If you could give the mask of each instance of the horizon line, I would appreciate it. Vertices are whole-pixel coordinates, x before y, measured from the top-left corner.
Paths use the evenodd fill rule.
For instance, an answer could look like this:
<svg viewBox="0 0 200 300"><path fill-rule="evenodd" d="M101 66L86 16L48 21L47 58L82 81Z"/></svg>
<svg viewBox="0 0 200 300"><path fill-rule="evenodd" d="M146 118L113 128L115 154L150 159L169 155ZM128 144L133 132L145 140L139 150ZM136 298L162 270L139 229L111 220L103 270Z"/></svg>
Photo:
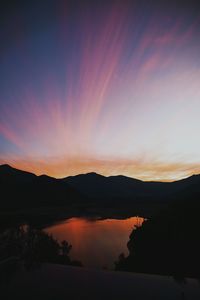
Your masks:
<svg viewBox="0 0 200 300"><path fill-rule="evenodd" d="M78 173L74 175L72 175L61 177L56 177L45 174L45 173L38 175L36 173L28 171L14 167L10 164L6 163L2 164L0 164L0 167L5 166L10 168L13 169L31 174L32 174L38 177L45 176L55 179L60 180L81 175L85 175L94 174L107 178L112 177L118 177L120 176L143 182L152 182L165 183L169 183L176 182L195 176L199 176L200 174L194 174L180 178L181 179L169 180L144 180L134 177L124 175L120 174L116 175L104 175L100 173L94 172Z"/></svg>

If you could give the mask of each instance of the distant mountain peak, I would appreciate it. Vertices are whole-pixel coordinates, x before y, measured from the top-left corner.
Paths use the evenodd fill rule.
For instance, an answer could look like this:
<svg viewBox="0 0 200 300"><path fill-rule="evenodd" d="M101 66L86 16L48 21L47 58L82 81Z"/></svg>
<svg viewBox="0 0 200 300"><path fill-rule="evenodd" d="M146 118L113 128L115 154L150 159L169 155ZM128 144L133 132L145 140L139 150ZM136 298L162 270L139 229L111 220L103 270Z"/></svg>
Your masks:
<svg viewBox="0 0 200 300"><path fill-rule="evenodd" d="M84 173L71 176L69 176L63 179L74 178L104 178L106 177L102 175L95 172L90 172L88 173Z"/></svg>
<svg viewBox="0 0 200 300"><path fill-rule="evenodd" d="M3 169L14 169L8 164L2 164L1 166L0 164L0 168Z"/></svg>
<svg viewBox="0 0 200 300"><path fill-rule="evenodd" d="M32 173L19 169L18 169L7 164L2 164L4 165L0 165L0 170L1 174L0 175L5 176L5 175L8 176L18 176L22 177L23 175L23 177L27 176L32 177L36 177L36 175Z"/></svg>
<svg viewBox="0 0 200 300"><path fill-rule="evenodd" d="M37 177L44 178L48 178L55 179L57 178L54 178L45 174L42 174Z"/></svg>
<svg viewBox="0 0 200 300"><path fill-rule="evenodd" d="M102 177L106 177L102 175L95 172L90 172L82 175L91 176Z"/></svg>
<svg viewBox="0 0 200 300"><path fill-rule="evenodd" d="M13 167L8 164L2 164L4 165L0 165L0 170L3 172L9 173L18 172L22 172L22 171L17 169Z"/></svg>

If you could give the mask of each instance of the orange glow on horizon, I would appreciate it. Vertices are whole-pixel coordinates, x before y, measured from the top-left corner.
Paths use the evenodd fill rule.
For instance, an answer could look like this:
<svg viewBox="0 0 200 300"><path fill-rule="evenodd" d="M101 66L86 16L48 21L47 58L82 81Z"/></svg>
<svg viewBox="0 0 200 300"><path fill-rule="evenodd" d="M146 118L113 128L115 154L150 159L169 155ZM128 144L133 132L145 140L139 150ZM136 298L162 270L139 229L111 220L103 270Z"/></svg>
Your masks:
<svg viewBox="0 0 200 300"><path fill-rule="evenodd" d="M64 159L59 161L58 159L46 161L39 160L35 161L12 161L11 166L15 168L33 173L37 175L42 175L44 174L56 178L60 178L93 172L97 173L104 176L109 176L122 175L138 179L145 181L164 181L168 182L182 179L196 174L200 174L200 165L193 164L175 163L170 163L168 164L159 162L149 163L140 160L136 161L118 159L114 160L101 160L93 159L86 158L88 159L77 160L79 159ZM7 163L6 161L1 161L2 164Z"/></svg>

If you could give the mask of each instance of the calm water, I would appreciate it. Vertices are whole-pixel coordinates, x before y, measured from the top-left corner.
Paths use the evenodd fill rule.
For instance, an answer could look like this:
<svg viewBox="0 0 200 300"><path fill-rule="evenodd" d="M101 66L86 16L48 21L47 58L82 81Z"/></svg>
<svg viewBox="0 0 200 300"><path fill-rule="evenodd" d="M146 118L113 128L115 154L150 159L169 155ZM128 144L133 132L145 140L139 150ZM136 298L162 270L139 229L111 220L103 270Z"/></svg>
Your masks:
<svg viewBox="0 0 200 300"><path fill-rule="evenodd" d="M132 217L124 220L109 219L103 220L91 220L83 218L73 218L66 220L63 222L52 226L45 229L46 232L53 235L58 241L66 240L73 246L69 256L73 259L81 261L85 267L112 269L114 268L114 261L118 260L119 254L123 252L126 256L129 253L126 245L129 239L129 235L136 226L141 226L144 220L142 217Z"/></svg>

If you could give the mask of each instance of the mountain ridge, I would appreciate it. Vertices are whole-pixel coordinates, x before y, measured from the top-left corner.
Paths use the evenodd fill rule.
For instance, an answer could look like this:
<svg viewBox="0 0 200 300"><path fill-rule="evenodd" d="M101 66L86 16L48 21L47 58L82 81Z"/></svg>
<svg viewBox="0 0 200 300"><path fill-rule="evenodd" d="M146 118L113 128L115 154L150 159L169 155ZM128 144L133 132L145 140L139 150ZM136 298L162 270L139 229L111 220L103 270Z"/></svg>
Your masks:
<svg viewBox="0 0 200 300"><path fill-rule="evenodd" d="M149 181L144 181L122 175L110 176L104 176L94 172L83 174L79 174L74 176L70 176L59 179L43 174L38 176L30 172L19 170L8 165L0 165L0 178L2 183L11 184L30 184L38 186L43 189L52 189L52 186L57 187L58 191L56 192L59 194L65 190L66 188L76 190L78 193L87 198L104 199L124 199L129 198L133 199L144 198L161 199L169 198L169 195L174 194L183 189L191 186L200 184L200 175L195 175L176 181L171 182Z"/></svg>
<svg viewBox="0 0 200 300"><path fill-rule="evenodd" d="M177 199L181 202L186 192L192 197L196 192L200 192L200 176L192 176L187 179L174 182L146 182L124 176L111 176L107 177L94 173L81 174L76 176L70 176L63 179L58 179L44 175L38 176L34 174L13 168L8 165L0 165L0 192L1 190L0 205L1 211L12 211L16 213L20 210L28 210L31 215L34 209L44 208L44 212L50 209L56 209L60 214L64 212L71 215L75 214L105 216L112 217L113 215L122 216L140 215L148 218L162 210Z"/></svg>
<svg viewBox="0 0 200 300"><path fill-rule="evenodd" d="M119 177L122 178L126 178L140 182L149 183L164 183L166 184L171 183L175 183L180 182L186 180L190 178L195 178L199 177L200 179L200 174L195 174L179 179L171 181L167 181L149 180L145 181L137 178L131 177L124 175L119 174L117 175L113 175L105 176L101 174L94 172L82 173L74 175L65 176L65 177L58 178L45 174L37 175L34 173L24 170L13 167L11 165L7 164L1 164L0 167L0 171L3 169L11 170L15 170L21 172L28 173L26 174L31 174L37 177L46 176L46 177L55 179L59 180L63 180L68 178L72 178L80 176L92 176L92 175L105 178L115 178Z"/></svg>

